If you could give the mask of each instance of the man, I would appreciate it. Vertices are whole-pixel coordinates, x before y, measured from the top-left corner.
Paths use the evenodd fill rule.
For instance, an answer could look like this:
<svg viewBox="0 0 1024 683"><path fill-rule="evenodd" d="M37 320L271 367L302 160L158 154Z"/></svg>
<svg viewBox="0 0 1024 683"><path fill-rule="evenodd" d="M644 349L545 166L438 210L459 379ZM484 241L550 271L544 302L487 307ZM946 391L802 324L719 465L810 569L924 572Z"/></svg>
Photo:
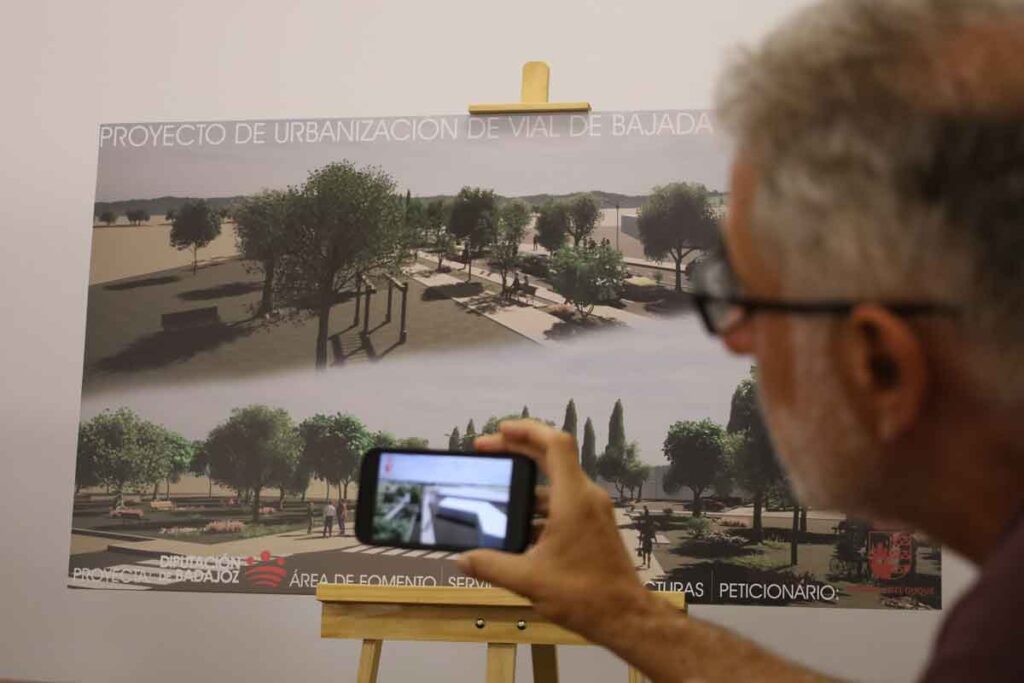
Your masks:
<svg viewBox="0 0 1024 683"><path fill-rule="evenodd" d="M949 613L923 679L930 681L1024 681L1023 588L1016 575L1024 564L1024 237L1024 0L832 0L808 9L734 64L720 89L719 115L738 140L722 260L704 271L703 293L697 299L706 324L734 352L752 355L758 363L760 403L777 452L804 504L840 508L855 516L896 521L921 529L980 566L978 583ZM546 524L537 544L520 557L478 550L460 559L464 571L532 598L540 613L612 650L657 681L817 680L821 678L722 629L675 613L643 590L618 535L608 497L579 470L572 438L535 423L516 421L476 441L482 451L514 450L534 458L550 479Z"/></svg>
<svg viewBox="0 0 1024 683"><path fill-rule="evenodd" d="M335 506L331 503L330 499L327 499L323 512L323 528L322 537L331 537L333 532L333 525L337 512Z"/></svg>

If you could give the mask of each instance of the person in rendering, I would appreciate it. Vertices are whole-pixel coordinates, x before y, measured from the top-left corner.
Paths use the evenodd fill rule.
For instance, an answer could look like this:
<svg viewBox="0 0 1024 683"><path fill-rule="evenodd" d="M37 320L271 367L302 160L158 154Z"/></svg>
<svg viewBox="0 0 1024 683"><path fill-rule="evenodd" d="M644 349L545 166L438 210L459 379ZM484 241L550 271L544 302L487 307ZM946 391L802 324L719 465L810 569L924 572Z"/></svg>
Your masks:
<svg viewBox="0 0 1024 683"><path fill-rule="evenodd" d="M720 86L718 119L737 139L723 249L696 272L698 292L694 298L705 324L731 351L756 358L760 405L778 455L804 504L922 530L979 566L977 582L947 615L922 679L926 681L1024 681L1021 568L1024 557L1024 198L1024 0L828 0L811 6L734 63ZM522 556L478 549L459 558L464 573L526 595L540 614L615 652L655 681L810 681L824 678L720 627L681 615L643 589L619 534L609 496L579 468L574 438L537 422L513 421L475 442L480 451L514 451L534 458L551 482L539 541Z"/></svg>
<svg viewBox="0 0 1024 683"><path fill-rule="evenodd" d="M313 529L314 515L314 507L312 501L307 501L307 521L308 523L307 534L312 534Z"/></svg>
<svg viewBox="0 0 1024 683"><path fill-rule="evenodd" d="M640 522L640 540L642 560L644 567L650 568L655 532L654 533L653 522L648 508L645 504Z"/></svg>
<svg viewBox="0 0 1024 683"><path fill-rule="evenodd" d="M339 536L346 536L347 508L347 502L343 498L339 503L337 510Z"/></svg>
<svg viewBox="0 0 1024 683"><path fill-rule="evenodd" d="M337 512L335 507L328 497L323 510L323 528L322 537L331 537L333 532L333 525Z"/></svg>

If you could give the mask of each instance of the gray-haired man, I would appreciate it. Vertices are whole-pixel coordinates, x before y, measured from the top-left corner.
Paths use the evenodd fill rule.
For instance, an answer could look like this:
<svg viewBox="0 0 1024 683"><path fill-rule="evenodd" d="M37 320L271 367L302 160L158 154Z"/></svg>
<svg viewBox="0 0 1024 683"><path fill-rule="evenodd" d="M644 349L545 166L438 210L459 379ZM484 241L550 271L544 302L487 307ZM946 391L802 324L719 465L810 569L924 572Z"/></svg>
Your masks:
<svg viewBox="0 0 1024 683"><path fill-rule="evenodd" d="M734 352L753 355L758 362L761 405L781 459L806 504L841 508L856 516L903 521L942 541L980 566L979 582L948 616L924 679L928 681L1024 681L1023 586L1017 577L1024 562L1024 126L1024 3L1020 0L831 0L805 11L731 66L720 90L719 116L737 138L729 220L724 227L725 256L704 270L703 292L697 299L707 326ZM571 437L539 424L519 421L477 441L480 450L515 450L535 458L551 479L547 525L537 545L520 557L480 550L462 557L464 571L529 596L540 612L616 652L656 681L814 680L818 677L720 628L678 615L644 592L619 538L607 495L581 473Z"/></svg>

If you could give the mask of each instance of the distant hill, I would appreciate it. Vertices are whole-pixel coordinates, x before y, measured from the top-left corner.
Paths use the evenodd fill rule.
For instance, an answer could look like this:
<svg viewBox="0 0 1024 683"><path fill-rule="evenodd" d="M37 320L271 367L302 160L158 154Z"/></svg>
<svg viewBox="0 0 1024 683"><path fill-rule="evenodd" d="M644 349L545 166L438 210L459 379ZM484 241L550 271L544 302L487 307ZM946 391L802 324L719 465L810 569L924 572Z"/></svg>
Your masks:
<svg viewBox="0 0 1024 683"><path fill-rule="evenodd" d="M129 210L144 209L154 216L165 215L169 209L179 209L182 204L195 197L185 197L166 196L157 198L124 200L109 202L95 202L93 214L97 216L109 209L122 216ZM646 199L648 195L632 195L603 191L590 191L602 207L608 209L615 208L617 203L621 209L638 209ZM543 193L513 197L533 206L539 206L549 200L560 200L570 198L580 193L553 194ZM244 198L242 195L229 197L209 197L204 199L215 209L225 208ZM452 199L455 195L432 195L417 197L425 201L437 199ZM721 202L726 198L725 193L714 192L710 193Z"/></svg>

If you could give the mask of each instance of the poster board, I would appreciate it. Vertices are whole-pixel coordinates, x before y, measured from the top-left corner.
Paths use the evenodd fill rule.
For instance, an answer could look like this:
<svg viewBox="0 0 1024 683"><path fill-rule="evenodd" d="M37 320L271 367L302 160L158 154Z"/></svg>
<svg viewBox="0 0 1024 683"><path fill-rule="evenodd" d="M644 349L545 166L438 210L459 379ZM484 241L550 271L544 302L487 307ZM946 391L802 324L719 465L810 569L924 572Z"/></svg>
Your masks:
<svg viewBox="0 0 1024 683"><path fill-rule="evenodd" d="M694 273L716 245L715 226L728 208L728 148L708 111L674 110L525 115L352 118L107 124L101 125L69 578L72 588L311 594L319 582L406 586L474 586L453 564L453 553L366 547L353 538L355 486L361 454L372 446L470 449L473 435L493 431L501 418L531 415L576 435L582 466L614 496L623 542L636 553L639 576L652 589L685 591L691 604L933 609L941 607L940 549L912 531L879 529L832 511L799 508L757 424L756 377L747 360L733 357L703 331L691 299ZM413 501L395 516L413 533L426 503Z"/></svg>

